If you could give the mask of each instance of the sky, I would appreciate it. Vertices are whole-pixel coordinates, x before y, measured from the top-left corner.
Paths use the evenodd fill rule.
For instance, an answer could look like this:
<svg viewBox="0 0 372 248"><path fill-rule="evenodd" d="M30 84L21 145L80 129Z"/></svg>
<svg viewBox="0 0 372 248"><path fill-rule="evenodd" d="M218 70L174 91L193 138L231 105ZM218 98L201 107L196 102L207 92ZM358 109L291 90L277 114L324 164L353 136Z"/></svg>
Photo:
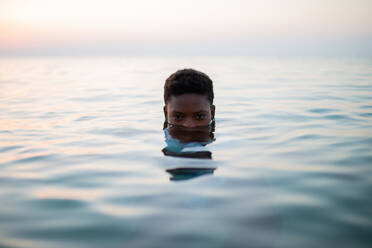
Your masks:
<svg viewBox="0 0 372 248"><path fill-rule="evenodd" d="M181 0L62 0L0 0L0 55L150 55L326 55L372 55L372 0Z"/></svg>

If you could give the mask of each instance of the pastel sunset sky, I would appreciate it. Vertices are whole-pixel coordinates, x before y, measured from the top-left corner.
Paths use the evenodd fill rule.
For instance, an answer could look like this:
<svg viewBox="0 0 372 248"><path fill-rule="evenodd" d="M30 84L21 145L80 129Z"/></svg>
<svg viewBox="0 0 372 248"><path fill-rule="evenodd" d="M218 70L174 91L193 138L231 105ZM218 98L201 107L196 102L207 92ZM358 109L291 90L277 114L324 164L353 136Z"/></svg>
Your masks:
<svg viewBox="0 0 372 248"><path fill-rule="evenodd" d="M339 55L372 55L372 0L366 0L186 0L138 0L132 1L96 0L0 0L0 55L147 55L191 54L212 55Z"/></svg>

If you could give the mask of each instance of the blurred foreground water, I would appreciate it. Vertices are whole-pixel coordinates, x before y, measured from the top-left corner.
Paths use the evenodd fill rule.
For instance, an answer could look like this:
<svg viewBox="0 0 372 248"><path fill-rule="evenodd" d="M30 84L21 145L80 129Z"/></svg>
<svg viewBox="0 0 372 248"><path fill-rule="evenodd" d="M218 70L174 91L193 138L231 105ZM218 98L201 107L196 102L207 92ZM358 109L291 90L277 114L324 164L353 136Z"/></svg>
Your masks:
<svg viewBox="0 0 372 248"><path fill-rule="evenodd" d="M46 58L0 58L0 247L272 247L370 247L372 240L372 59L203 57L168 58L124 57ZM162 90L164 80L177 69L190 67L208 73L214 82L216 113L215 141L205 147L211 152L212 159L185 158L164 156L162 150L166 145L163 131ZM179 177L179 168L196 168L212 168L206 173L190 177Z"/></svg>

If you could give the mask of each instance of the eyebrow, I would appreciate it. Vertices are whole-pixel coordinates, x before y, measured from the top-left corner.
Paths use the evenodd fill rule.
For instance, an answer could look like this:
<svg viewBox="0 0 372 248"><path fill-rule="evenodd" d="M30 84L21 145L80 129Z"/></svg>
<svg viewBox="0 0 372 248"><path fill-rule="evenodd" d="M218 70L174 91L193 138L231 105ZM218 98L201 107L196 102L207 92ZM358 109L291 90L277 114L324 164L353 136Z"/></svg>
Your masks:
<svg viewBox="0 0 372 248"><path fill-rule="evenodd" d="M193 113L207 113L209 112L204 110L200 110L195 112ZM171 113L175 113L184 114L184 112L179 112L181 111L173 110L175 111L171 111Z"/></svg>

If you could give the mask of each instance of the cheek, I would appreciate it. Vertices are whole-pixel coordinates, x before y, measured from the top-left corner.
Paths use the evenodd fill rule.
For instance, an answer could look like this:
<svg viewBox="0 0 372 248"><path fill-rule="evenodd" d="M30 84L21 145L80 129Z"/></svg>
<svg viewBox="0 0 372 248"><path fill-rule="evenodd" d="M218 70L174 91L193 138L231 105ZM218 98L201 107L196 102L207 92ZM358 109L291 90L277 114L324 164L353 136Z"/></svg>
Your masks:
<svg viewBox="0 0 372 248"><path fill-rule="evenodd" d="M169 111L168 113L167 111L167 116L166 117L168 121L171 120L175 119L174 118Z"/></svg>
<svg viewBox="0 0 372 248"><path fill-rule="evenodd" d="M212 111L208 110L210 111L207 111L206 118L207 119L211 119L212 117Z"/></svg>

